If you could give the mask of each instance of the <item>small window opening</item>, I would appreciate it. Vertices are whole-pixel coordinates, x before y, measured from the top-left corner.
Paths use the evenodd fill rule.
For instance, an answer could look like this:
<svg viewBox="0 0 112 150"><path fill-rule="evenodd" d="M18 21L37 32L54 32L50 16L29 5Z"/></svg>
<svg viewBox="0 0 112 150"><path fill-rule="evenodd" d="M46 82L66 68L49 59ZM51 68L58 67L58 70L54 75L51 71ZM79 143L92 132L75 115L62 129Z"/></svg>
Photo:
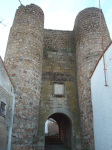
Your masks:
<svg viewBox="0 0 112 150"><path fill-rule="evenodd" d="M0 113L3 117L4 116L6 115L6 104L3 102L1 102L1 108Z"/></svg>

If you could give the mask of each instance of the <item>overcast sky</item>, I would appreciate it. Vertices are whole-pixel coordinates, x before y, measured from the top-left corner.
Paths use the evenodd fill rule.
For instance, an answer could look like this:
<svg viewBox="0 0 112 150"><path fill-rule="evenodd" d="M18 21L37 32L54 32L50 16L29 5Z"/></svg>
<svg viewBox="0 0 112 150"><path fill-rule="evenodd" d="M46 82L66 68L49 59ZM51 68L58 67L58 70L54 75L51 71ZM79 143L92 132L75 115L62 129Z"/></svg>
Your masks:
<svg viewBox="0 0 112 150"><path fill-rule="evenodd" d="M43 9L45 17L45 25L44 27L48 29L68 30L73 30L73 29L75 18L80 11L88 7L99 7L99 0L21 0L22 4L25 5L33 3L39 6ZM0 21L4 20L3 21L3 22L6 26L6 27L2 24L0 24L0 54L4 59L4 56L6 48L9 32L12 25L16 9L20 6L19 0L0 0ZM112 0L101 0L101 7L103 11L106 21L112 39Z"/></svg>

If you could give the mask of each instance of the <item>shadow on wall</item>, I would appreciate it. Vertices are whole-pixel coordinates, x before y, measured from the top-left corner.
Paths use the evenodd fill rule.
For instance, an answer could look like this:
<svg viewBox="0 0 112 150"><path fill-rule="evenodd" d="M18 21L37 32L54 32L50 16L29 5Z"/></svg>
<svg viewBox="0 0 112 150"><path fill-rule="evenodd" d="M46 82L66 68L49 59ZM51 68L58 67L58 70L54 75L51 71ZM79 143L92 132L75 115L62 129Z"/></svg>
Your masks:
<svg viewBox="0 0 112 150"><path fill-rule="evenodd" d="M8 137L8 132L4 126L2 125L0 125L0 150L6 150L7 149Z"/></svg>

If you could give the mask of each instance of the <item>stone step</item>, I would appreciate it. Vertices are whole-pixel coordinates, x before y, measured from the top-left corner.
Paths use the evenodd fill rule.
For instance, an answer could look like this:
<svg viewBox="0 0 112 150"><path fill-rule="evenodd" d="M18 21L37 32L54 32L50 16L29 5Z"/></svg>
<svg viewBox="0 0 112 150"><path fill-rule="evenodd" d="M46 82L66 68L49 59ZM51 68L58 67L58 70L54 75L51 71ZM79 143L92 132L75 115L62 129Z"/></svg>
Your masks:
<svg viewBox="0 0 112 150"><path fill-rule="evenodd" d="M62 145L64 143L58 138L60 137L50 136L46 136L45 139L45 145Z"/></svg>
<svg viewBox="0 0 112 150"><path fill-rule="evenodd" d="M61 142L54 142L56 143L52 142L54 143L50 142L46 142L45 145L63 145L63 143Z"/></svg>
<svg viewBox="0 0 112 150"><path fill-rule="evenodd" d="M45 150L71 150L68 148L64 145L46 145L45 148Z"/></svg>

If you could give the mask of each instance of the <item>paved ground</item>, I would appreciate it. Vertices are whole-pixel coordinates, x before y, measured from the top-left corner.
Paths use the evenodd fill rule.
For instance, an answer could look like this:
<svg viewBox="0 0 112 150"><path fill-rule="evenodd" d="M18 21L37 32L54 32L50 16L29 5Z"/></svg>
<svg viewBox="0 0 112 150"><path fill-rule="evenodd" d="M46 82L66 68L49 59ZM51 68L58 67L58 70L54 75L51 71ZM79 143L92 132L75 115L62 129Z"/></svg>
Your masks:
<svg viewBox="0 0 112 150"><path fill-rule="evenodd" d="M71 150L68 148L64 145L46 145L45 148L45 150Z"/></svg>
<svg viewBox="0 0 112 150"><path fill-rule="evenodd" d="M67 148L67 145L66 147L60 139L58 135L58 137L56 136L46 136L45 139L45 150L69 150L71 149Z"/></svg>

